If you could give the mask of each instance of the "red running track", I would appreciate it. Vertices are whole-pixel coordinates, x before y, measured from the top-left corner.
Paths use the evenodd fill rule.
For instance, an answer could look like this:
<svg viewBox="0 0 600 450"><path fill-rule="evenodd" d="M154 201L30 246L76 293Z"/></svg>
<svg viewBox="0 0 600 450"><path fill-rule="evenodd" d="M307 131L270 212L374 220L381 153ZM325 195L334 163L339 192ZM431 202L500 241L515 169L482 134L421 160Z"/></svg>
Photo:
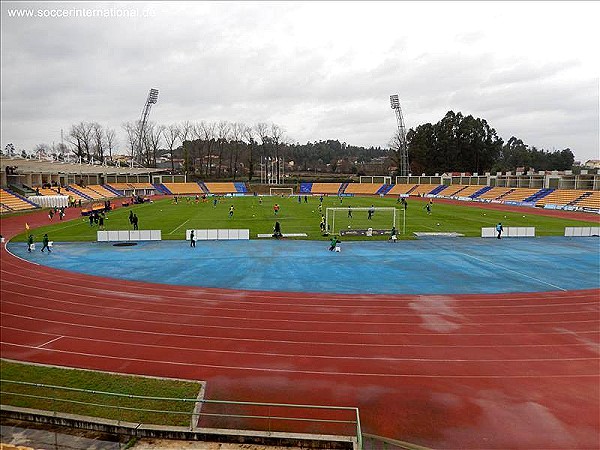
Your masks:
<svg viewBox="0 0 600 450"><path fill-rule="evenodd" d="M1 248L1 353L3 358L83 368L208 381L206 397L214 399L359 406L364 431L436 448L487 449L600 449L600 290L487 295L344 295L235 291L133 282L76 274L28 263ZM2 235L11 236L23 229L24 217L2 219ZM48 222L44 212L26 216L32 227Z"/></svg>

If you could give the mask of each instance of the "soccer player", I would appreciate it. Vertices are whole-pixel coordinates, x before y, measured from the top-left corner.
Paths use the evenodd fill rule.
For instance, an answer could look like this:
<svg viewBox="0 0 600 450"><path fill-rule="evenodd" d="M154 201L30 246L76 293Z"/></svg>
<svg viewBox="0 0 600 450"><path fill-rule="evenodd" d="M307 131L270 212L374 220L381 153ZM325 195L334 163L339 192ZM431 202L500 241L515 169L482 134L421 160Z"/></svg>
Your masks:
<svg viewBox="0 0 600 450"><path fill-rule="evenodd" d="M234 205L231 205L230 209L229 210L229 218L233 218L234 212Z"/></svg>

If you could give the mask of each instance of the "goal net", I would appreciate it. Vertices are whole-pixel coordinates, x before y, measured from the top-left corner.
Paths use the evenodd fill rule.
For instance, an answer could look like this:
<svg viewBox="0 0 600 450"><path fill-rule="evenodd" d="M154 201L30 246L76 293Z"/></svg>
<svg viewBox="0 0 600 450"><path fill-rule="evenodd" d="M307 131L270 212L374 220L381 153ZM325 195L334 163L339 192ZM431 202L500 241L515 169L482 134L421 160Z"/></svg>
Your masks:
<svg viewBox="0 0 600 450"><path fill-rule="evenodd" d="M273 196L289 196L294 195L294 191L293 188L289 187L271 187L270 190L270 195Z"/></svg>
<svg viewBox="0 0 600 450"><path fill-rule="evenodd" d="M339 234L343 231L346 233L353 230L367 230L371 228L374 230L391 230L394 226L400 235L402 231L404 221L399 219L400 209L393 207L353 207L337 208L326 208L326 228L330 234Z"/></svg>

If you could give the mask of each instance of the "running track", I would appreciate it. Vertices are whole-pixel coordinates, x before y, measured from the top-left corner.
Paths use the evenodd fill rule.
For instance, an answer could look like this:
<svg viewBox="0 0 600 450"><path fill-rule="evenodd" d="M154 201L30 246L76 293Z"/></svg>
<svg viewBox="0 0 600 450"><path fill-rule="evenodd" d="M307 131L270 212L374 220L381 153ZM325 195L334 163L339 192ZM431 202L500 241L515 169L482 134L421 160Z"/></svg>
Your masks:
<svg viewBox="0 0 600 450"><path fill-rule="evenodd" d="M1 350L2 358L126 373L207 380L206 397L217 399L359 406L364 431L437 448L600 449L600 289L579 291L524 294L441 296L291 294L287 293L233 291L131 282L77 274L36 265L11 256L3 247L1 251ZM48 222L45 212L25 216L1 219L1 235L9 237L21 231L26 220L32 228ZM68 210L67 219L75 217L79 210Z"/></svg>

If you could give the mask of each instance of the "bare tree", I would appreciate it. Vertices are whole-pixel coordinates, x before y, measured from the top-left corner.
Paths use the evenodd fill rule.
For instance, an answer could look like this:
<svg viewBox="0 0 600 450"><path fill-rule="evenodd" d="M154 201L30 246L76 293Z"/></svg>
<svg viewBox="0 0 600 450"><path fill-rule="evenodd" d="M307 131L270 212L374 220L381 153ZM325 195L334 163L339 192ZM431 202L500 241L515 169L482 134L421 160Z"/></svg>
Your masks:
<svg viewBox="0 0 600 450"><path fill-rule="evenodd" d="M280 144L282 144L284 140L284 131L279 125L272 123L271 126L270 136L275 149L275 156L278 161L279 159L279 154Z"/></svg>
<svg viewBox="0 0 600 450"><path fill-rule="evenodd" d="M197 155L197 160L199 161L198 174L202 175L204 168L204 160L203 151L206 146L203 139L203 131L202 126L203 122L197 122L193 124L192 133L195 139L195 145L193 146L194 154Z"/></svg>
<svg viewBox="0 0 600 450"><path fill-rule="evenodd" d="M151 167L157 167L157 159L162 139L164 127L163 125L158 125L152 122L153 123L149 123L146 132L146 137L148 149L147 165Z"/></svg>
<svg viewBox="0 0 600 450"><path fill-rule="evenodd" d="M215 124L202 121L199 125L206 150L207 159L205 167L206 167L205 175L209 175L211 171L212 163L212 149L214 141L215 135Z"/></svg>
<svg viewBox="0 0 600 450"><path fill-rule="evenodd" d="M187 174L190 168L189 153L189 141L186 147L186 140L188 142L193 130L193 125L189 121L185 121L179 126L180 132L180 138L182 143L183 155L183 168L185 173Z"/></svg>
<svg viewBox="0 0 600 450"><path fill-rule="evenodd" d="M219 121L217 128L218 133L217 136L217 141L219 150L218 161L217 174L217 178L221 178L221 171L223 154L224 148L228 141L230 133L231 127L230 123L226 121Z"/></svg>
<svg viewBox="0 0 600 450"><path fill-rule="evenodd" d="M80 161L84 160L88 162L91 158L90 150L92 146L91 137L92 139L92 124L84 122L80 122L79 124L72 125L68 135L67 136L67 140L73 147L73 153L78 157Z"/></svg>
<svg viewBox="0 0 600 450"><path fill-rule="evenodd" d="M243 136L248 144L249 151L248 160L248 181L251 181L253 177L254 165L254 161L253 154L255 142L254 137L255 136L253 128L249 126L245 126L243 132Z"/></svg>
<svg viewBox="0 0 600 450"><path fill-rule="evenodd" d="M173 174L175 170L174 166L174 162L173 149L174 151L176 141L180 138L181 132L180 127L176 124L170 124L163 129L163 137L164 135L166 145L169 149L172 172Z"/></svg>
<svg viewBox="0 0 600 450"><path fill-rule="evenodd" d="M103 127L99 123L95 122L91 124L91 130L93 142L93 157L102 163L104 162L104 150L105 136Z"/></svg>
<svg viewBox="0 0 600 450"><path fill-rule="evenodd" d="M113 161L113 157L112 155L113 151L116 147L116 132L115 130L111 128L107 128L105 132L105 136L107 149L109 153L109 159L112 164Z"/></svg>
<svg viewBox="0 0 600 450"><path fill-rule="evenodd" d="M47 157L50 153L50 147L49 145L45 143L41 143L36 145L33 151L33 155L39 159Z"/></svg>
<svg viewBox="0 0 600 450"><path fill-rule="evenodd" d="M237 175L239 153L240 144L243 138L243 134L246 127L243 123L236 122L231 125L231 140L232 150L230 153L229 168L230 174L233 174L233 179L235 182Z"/></svg>
<svg viewBox="0 0 600 450"><path fill-rule="evenodd" d="M122 124L122 127L125 131L127 135L127 141L131 154L131 161L135 160L136 150L138 146L139 140L139 130L140 128L138 123L136 123L140 121L132 122L129 121Z"/></svg>

